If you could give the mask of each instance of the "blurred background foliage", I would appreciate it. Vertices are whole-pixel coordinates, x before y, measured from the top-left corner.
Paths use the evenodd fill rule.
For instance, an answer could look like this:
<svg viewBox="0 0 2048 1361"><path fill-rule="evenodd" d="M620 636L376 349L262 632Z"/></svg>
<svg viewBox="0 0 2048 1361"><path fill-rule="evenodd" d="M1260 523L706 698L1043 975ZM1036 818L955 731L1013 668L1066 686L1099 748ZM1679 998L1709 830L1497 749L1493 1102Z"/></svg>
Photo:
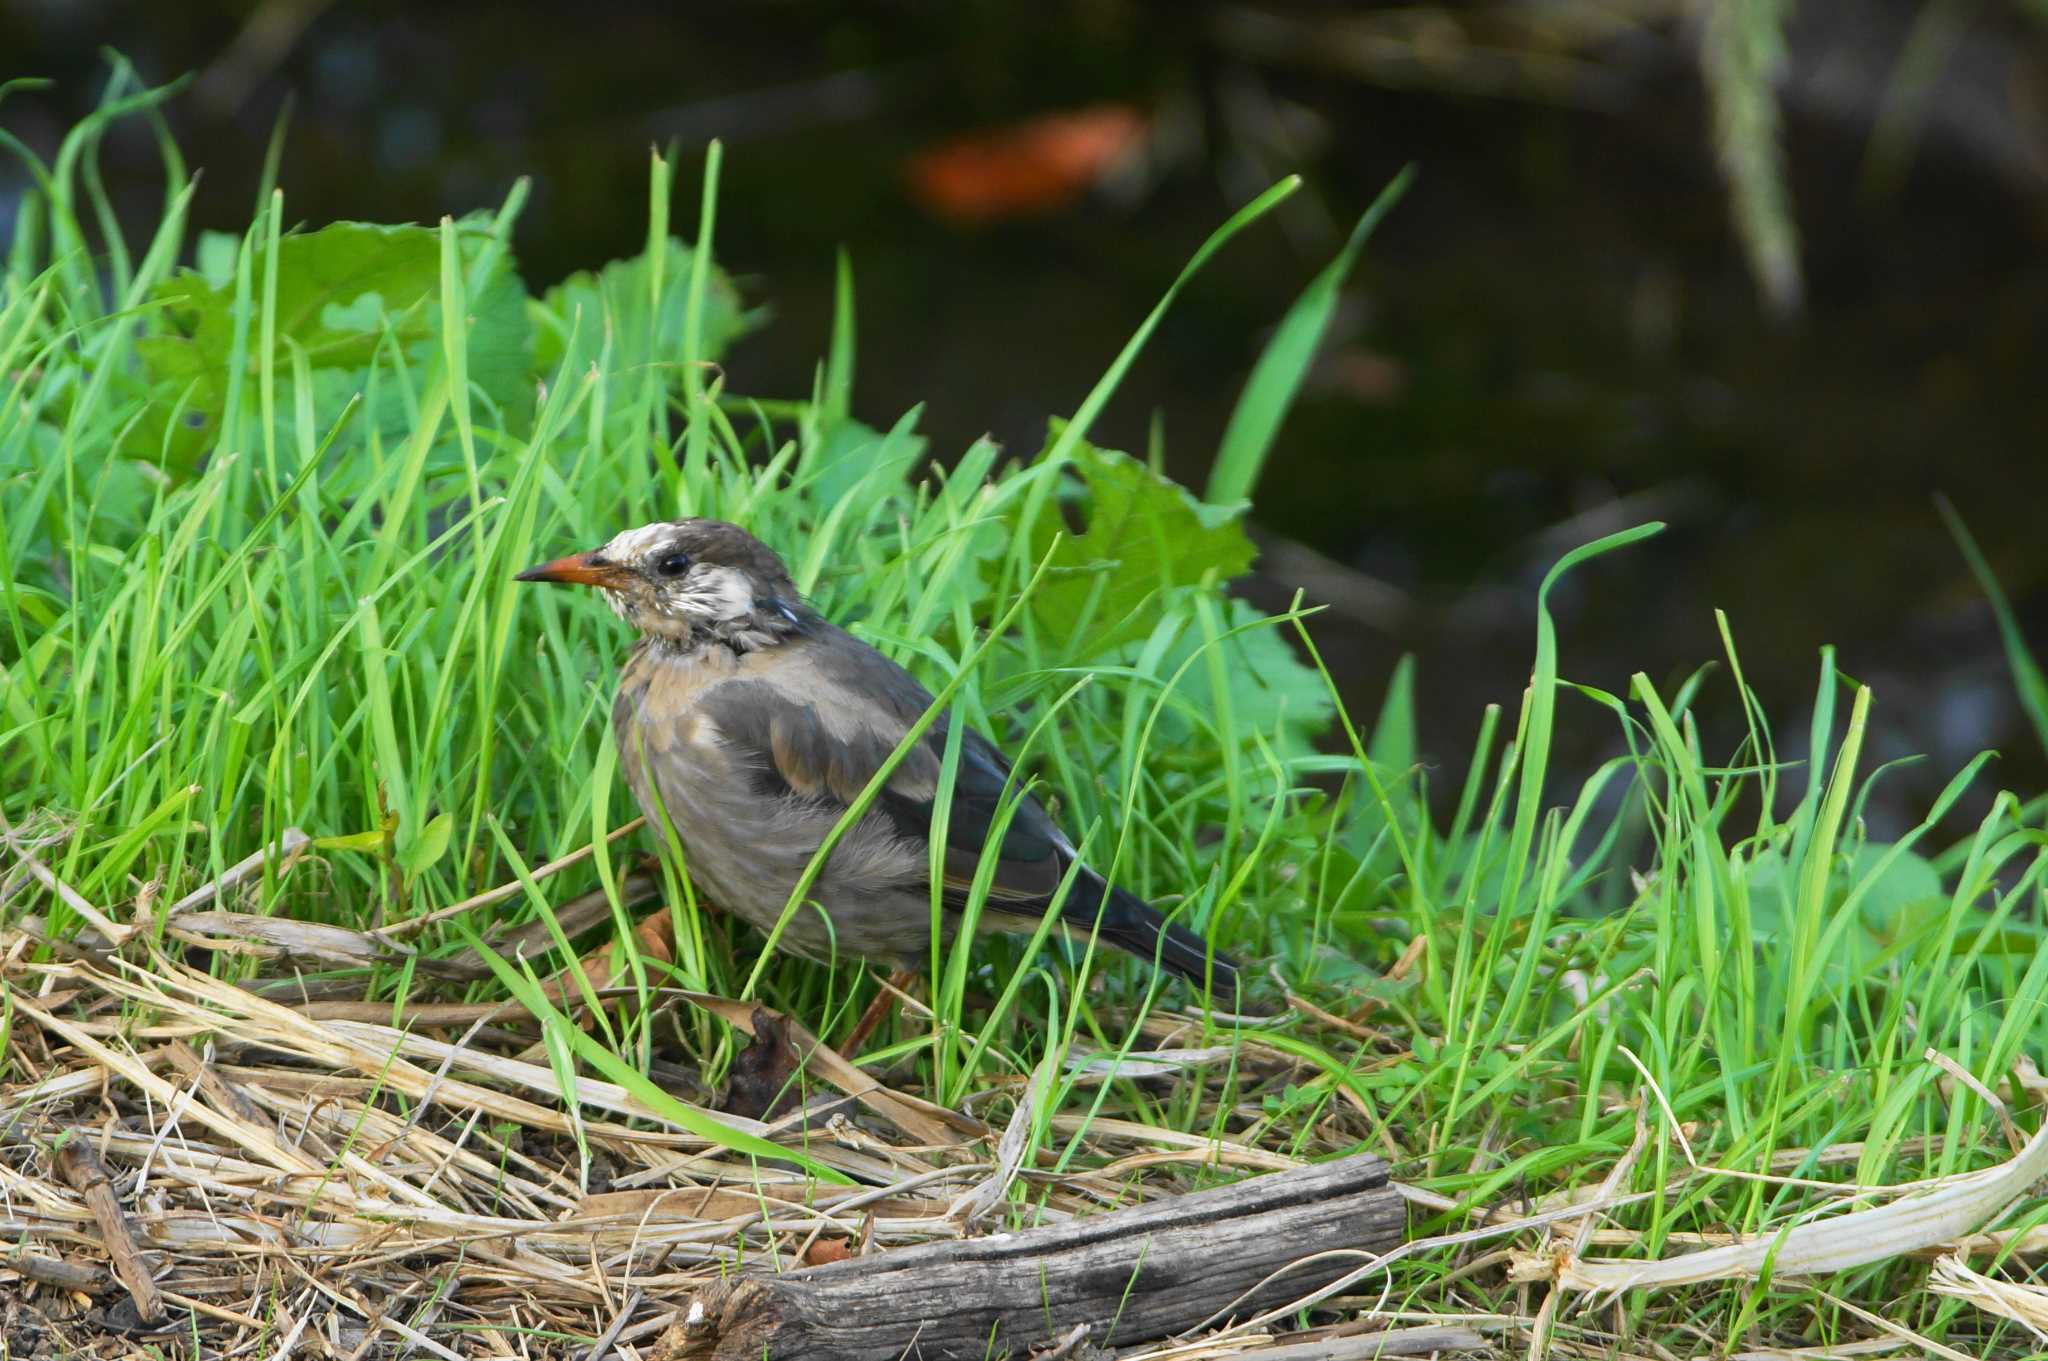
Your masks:
<svg viewBox="0 0 2048 1361"><path fill-rule="evenodd" d="M1787 738L1804 731L1819 643L1879 696L1873 755L1935 758L1878 786L1872 821L1897 832L1976 749L2004 750L1998 785L2040 789L2048 773L2007 677L1993 621L1931 502L1944 492L1974 531L2033 638L2048 637L2043 327L2048 325L2048 7L2037 1L1558 0L1482 5L1202 2L607 4L0 0L0 75L55 79L8 101L8 128L45 156L94 103L112 45L152 81L196 73L165 115L201 177L194 227L246 224L273 129L284 119L282 181L294 220L432 221L497 205L516 176L533 176L514 247L528 289L604 287L582 272L641 246L647 146L728 144L718 253L762 318L725 361L741 391L806 395L830 325L836 249L847 248L860 284L860 413L877 421L924 402L925 454L950 464L986 433L1020 456L1039 447L1044 409L1071 409L1217 219L1288 170L1310 186L1195 281L1095 432L1104 444L1144 451L1163 430L1168 470L1199 489L1239 386L1286 301L1404 163L1420 173L1351 276L1319 363L1257 491L1258 603L1281 607L1297 585L1329 609L1317 634L1358 713L1372 712L1401 653L1418 656L1423 758L1462 768L1483 703L1515 700L1527 678L1527 621L1537 575L1567 547L1650 517L1673 531L1572 577L1555 597L1565 676L1620 693L1636 669L1668 682L1718 652L1710 609L1726 607L1750 677ZM102 165L121 211L149 223L162 205L155 143L136 122L111 130ZM0 164L0 236L28 182L12 159ZM1567 725L1560 739L1597 742L1597 723ZM1564 747L1567 770L1610 753Z"/></svg>

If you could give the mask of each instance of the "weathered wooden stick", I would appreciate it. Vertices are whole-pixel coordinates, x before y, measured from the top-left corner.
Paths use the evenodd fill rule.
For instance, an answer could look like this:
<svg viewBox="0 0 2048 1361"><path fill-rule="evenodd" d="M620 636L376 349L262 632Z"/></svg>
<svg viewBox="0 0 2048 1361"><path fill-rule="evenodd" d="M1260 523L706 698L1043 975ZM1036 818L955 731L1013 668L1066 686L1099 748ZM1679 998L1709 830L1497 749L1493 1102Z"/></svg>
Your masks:
<svg viewBox="0 0 2048 1361"><path fill-rule="evenodd" d="M1098 1347L1129 1345L1193 1328L1235 1301L1234 1317L1288 1303L1358 1267L1361 1253L1383 1253L1403 1239L1406 1212L1379 1156L1366 1154L1323 1165L1275 1174L1042 1229L916 1246L784 1273L713 1283L689 1300L659 1355L714 1361L833 1361L847 1357L970 1358L1022 1356L1029 1347L1053 1345L1079 1325L1088 1325L1087 1341ZM1311 1262L1302 1259L1340 1249L1342 1255Z"/></svg>
<svg viewBox="0 0 2048 1361"><path fill-rule="evenodd" d="M91 1146L89 1131L75 1129L55 1150L55 1161L68 1183L83 1196L95 1219L116 1275L132 1296L139 1318L154 1325L164 1317L162 1300L154 1284L126 1216L119 1205L106 1170Z"/></svg>
<svg viewBox="0 0 2048 1361"><path fill-rule="evenodd" d="M110 1285L108 1273L97 1266L31 1253L19 1253L0 1260L0 1269L18 1272L24 1279L86 1294L100 1293Z"/></svg>

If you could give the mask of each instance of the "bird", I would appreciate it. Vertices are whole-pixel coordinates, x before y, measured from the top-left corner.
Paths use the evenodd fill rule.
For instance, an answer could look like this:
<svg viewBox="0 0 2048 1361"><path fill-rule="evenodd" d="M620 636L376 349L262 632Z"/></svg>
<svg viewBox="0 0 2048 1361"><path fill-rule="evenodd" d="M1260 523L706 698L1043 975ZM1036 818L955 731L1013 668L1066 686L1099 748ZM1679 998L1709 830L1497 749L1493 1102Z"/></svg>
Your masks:
<svg viewBox="0 0 2048 1361"><path fill-rule="evenodd" d="M781 557L744 528L716 519L686 518L625 530L594 550L549 561L517 574L517 581L591 585L640 636L622 667L611 717L623 772L651 828L673 827L692 883L713 902L765 931L772 931L807 867L837 823L935 700L900 664L827 619L803 599ZM1018 791L1006 825L1000 817L1012 764L988 737L968 726L962 735L939 867L942 932L953 937L992 838L993 873L978 924L989 932L1035 932L1071 869L1058 924L1069 936L1095 937L1221 998L1235 1000L1241 967L1198 934L1087 866L1035 793ZM934 833L950 710L910 747L863 814L833 847L807 895L823 913L800 907L789 919L779 944L811 959L852 956L910 969L930 957Z"/></svg>

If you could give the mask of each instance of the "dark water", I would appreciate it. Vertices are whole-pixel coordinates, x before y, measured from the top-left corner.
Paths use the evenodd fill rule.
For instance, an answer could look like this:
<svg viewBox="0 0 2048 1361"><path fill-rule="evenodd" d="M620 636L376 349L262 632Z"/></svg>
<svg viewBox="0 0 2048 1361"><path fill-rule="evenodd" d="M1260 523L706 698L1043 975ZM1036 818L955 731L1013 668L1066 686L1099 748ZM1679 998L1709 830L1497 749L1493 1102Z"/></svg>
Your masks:
<svg viewBox="0 0 2048 1361"><path fill-rule="evenodd" d="M1803 318L1779 325L1761 310L1732 232L1683 27L1672 23L1577 50L1579 76L1564 90L1507 89L1487 63L1343 69L1334 5L961 4L827 5L136 4L0 0L0 73L56 76L58 91L9 100L0 123L46 152L97 90L99 45L118 45L153 79L204 71L170 116L202 180L197 225L238 228L248 220L264 143L287 91L296 97L281 179L293 217L424 221L499 202L516 174L535 178L516 246L530 287L641 246L648 146L680 139L688 184L706 136L728 143L718 252L778 318L734 355L732 385L765 395L806 393L828 329L834 249L851 250L861 306L858 408L881 423L918 401L941 456L986 431L1027 454L1050 413L1072 409L1208 230L1266 182L1299 168L1310 186L1280 218L1230 247L1190 290L1099 427L1102 441L1142 450L1156 410L1175 472L1196 485L1262 335L1378 188L1410 160L1421 177L1374 243L1256 501L1269 572L1252 590L1273 605L1299 580L1334 607L1320 636L1356 702L1369 712L1400 653L1420 655L1425 748L1453 785L1485 701L1516 702L1527 671L1535 581L1565 548L1644 518L1671 522L1663 538L1581 572L1557 597L1566 675L1620 693L1636 670L1667 687L1720 652L1711 610L1727 609L1748 676L1798 754L1824 642L1876 693L1874 756L1932 756L1884 786L1877 817L1894 828L1976 749L2002 748L1996 781L2028 792L2048 785L2048 764L2013 700L1990 621L1931 505L1946 492L1984 543L2035 638L2048 647L2048 543L2041 532L2048 411L2044 28L1993 13L1945 38L1897 156L1872 158L1872 126L1901 107L1896 63L1915 10L1873 2L1811 8L1795 38L1788 148L1809 293ZM962 228L908 193L905 159L953 134L1110 100L1160 115L1144 173L1044 215ZM157 205L147 140L124 135L107 148L108 179L138 222ZM1567 703L1563 768L1583 767L1613 744L1611 719ZM222 61L257 8L284 33L275 51ZM1724 754L1735 733L1724 687L1707 712ZM694 221L694 189L678 197L677 224ZM21 187L0 170L0 208Z"/></svg>

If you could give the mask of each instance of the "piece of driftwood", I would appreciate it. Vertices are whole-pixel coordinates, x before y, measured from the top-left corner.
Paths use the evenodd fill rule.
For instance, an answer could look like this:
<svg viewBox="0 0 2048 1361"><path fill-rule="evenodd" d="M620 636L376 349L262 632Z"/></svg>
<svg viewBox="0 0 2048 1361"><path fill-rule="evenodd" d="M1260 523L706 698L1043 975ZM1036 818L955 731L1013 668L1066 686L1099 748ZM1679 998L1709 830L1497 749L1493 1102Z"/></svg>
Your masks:
<svg viewBox="0 0 2048 1361"><path fill-rule="evenodd" d="M95 1220L117 1277L130 1293L139 1316L144 1322L154 1324L163 1320L163 1304L127 1218L119 1204L104 1166L91 1145L89 1131L74 1130L55 1149L55 1163L71 1187L82 1195Z"/></svg>
<svg viewBox="0 0 2048 1361"><path fill-rule="evenodd" d="M1032 1348L1054 1346L1084 1323L1092 1346L1107 1348L1157 1339L1200 1325L1228 1306L1231 1318L1286 1304L1358 1267L1362 1253L1383 1253L1403 1239L1406 1209L1379 1156L1367 1154L1317 1166L1278 1173L1046 1228L914 1246L773 1275L714 1282L688 1301L658 1353L679 1361L833 1361L854 1357L955 1358L1022 1357Z"/></svg>

